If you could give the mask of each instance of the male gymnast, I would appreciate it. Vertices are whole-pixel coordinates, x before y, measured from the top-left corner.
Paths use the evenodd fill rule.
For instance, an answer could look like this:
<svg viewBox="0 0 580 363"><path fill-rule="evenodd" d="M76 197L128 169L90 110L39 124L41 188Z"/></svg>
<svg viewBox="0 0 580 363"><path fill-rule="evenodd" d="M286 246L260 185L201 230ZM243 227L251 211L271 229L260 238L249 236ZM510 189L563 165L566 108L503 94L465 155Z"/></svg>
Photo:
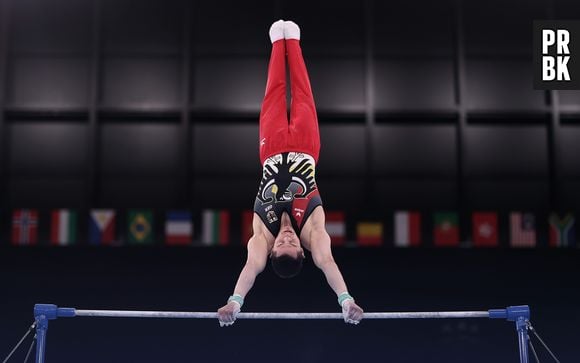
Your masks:
<svg viewBox="0 0 580 363"><path fill-rule="evenodd" d="M315 180L315 167L319 157L320 141L317 115L310 84L300 45L300 29L294 22L280 20L273 23L269 32L272 45L265 95L260 114L259 139L260 160L263 166L263 175L254 205L253 234L247 245L247 261L240 274L233 292L226 305L217 310L220 327L233 324L244 303L244 298L252 287L257 275L263 271L269 258L274 272L282 278L289 278L298 274L302 268L304 253L302 246L311 252L315 264L324 274L329 285L336 294L346 323L358 324L363 317L363 311L348 292L345 282L331 253L331 240L325 228L325 215L320 195ZM286 61L288 62L291 86L290 122L287 116L286 93Z"/></svg>

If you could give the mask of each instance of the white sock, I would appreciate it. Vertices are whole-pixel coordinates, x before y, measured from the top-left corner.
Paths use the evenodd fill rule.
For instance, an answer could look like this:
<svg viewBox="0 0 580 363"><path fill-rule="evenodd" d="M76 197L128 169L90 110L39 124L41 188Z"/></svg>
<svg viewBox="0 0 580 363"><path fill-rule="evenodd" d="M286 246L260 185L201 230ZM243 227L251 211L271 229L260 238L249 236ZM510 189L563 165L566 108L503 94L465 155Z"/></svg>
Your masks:
<svg viewBox="0 0 580 363"><path fill-rule="evenodd" d="M276 40L284 39L284 21L282 20L278 20L271 25L269 32L270 39L273 44Z"/></svg>
<svg viewBox="0 0 580 363"><path fill-rule="evenodd" d="M295 39L300 40L300 30L299 26L295 23L291 21L285 21L284 24L284 38L287 39Z"/></svg>

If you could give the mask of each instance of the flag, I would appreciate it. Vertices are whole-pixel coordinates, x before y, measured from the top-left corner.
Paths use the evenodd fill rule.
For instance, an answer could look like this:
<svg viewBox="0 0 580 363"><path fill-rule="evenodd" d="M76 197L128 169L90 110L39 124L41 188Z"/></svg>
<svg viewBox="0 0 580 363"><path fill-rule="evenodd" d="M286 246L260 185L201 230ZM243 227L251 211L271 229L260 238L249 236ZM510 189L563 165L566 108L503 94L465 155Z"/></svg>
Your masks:
<svg viewBox="0 0 580 363"><path fill-rule="evenodd" d="M477 247L483 247L498 246L498 221L496 212L474 212L472 215L472 223L473 229L472 231L473 245Z"/></svg>
<svg viewBox="0 0 580 363"><path fill-rule="evenodd" d="M17 245L35 245L38 241L38 211L34 209L22 209L13 211L12 230L12 244Z"/></svg>
<svg viewBox="0 0 580 363"><path fill-rule="evenodd" d="M549 245L555 247L569 247L575 245L575 219L573 214L568 213L562 219L557 213L552 213L549 219L550 228L550 232Z"/></svg>
<svg viewBox="0 0 580 363"><path fill-rule="evenodd" d="M254 212L251 210L245 210L242 212L241 233L241 241L243 245L246 245L251 237L253 236L253 222Z"/></svg>
<svg viewBox="0 0 580 363"><path fill-rule="evenodd" d="M357 225L357 241L359 246L379 246L382 244L383 232L383 227L382 223L376 222L359 222Z"/></svg>
<svg viewBox="0 0 580 363"><path fill-rule="evenodd" d="M89 226L89 243L94 244L112 244L115 239L115 218L116 212L113 210L99 209L95 209L90 211Z"/></svg>
<svg viewBox="0 0 580 363"><path fill-rule="evenodd" d="M344 245L346 238L346 234L345 213L340 211L335 211L331 212L326 212L325 219L325 224L326 230L329 235L331 239L331 243L333 246Z"/></svg>
<svg viewBox="0 0 580 363"><path fill-rule="evenodd" d="M168 211L166 215L165 232L165 241L167 245L186 245L191 244L193 233L193 225L191 212L186 210L176 210L172 211Z"/></svg>
<svg viewBox="0 0 580 363"><path fill-rule="evenodd" d="M438 212L434 214L434 246L459 246L459 234L458 217L457 213L453 212Z"/></svg>
<svg viewBox="0 0 580 363"><path fill-rule="evenodd" d="M394 225L395 229L394 238L394 245L400 247L417 246L420 244L421 236L420 230L421 220L420 212L408 211L396 211L394 215Z"/></svg>
<svg viewBox="0 0 580 363"><path fill-rule="evenodd" d="M536 243L535 216L531 213L511 212L510 215L510 245L513 247L534 247Z"/></svg>
<svg viewBox="0 0 580 363"><path fill-rule="evenodd" d="M202 217L203 222L202 225L202 243L206 245L226 245L230 243L229 237L230 215L229 211L225 210L204 210Z"/></svg>
<svg viewBox="0 0 580 363"><path fill-rule="evenodd" d="M134 244L152 244L154 235L153 234L153 214L151 210L130 210L128 213L128 239L129 243Z"/></svg>
<svg viewBox="0 0 580 363"><path fill-rule="evenodd" d="M50 243L53 245L60 245L62 246L76 243L77 235L77 213L78 212L66 209L59 209L51 211L51 226Z"/></svg>

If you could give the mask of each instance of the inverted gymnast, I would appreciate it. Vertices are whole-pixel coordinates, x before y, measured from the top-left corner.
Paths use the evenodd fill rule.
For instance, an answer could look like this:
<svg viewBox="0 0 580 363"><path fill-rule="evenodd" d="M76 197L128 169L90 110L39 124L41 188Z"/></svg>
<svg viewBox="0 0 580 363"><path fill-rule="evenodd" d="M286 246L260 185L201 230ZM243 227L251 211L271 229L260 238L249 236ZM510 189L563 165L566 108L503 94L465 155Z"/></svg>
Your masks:
<svg viewBox="0 0 580 363"><path fill-rule="evenodd" d="M269 32L272 48L265 94L260 115L259 146L263 175L254 205L253 234L247 245L248 254L246 263L239 276L235 288L226 305L220 308L217 313L221 327L233 324L243 305L245 296L253 286L256 276L263 271L269 258L273 269L278 276L285 278L296 276L302 268L304 256L303 246L311 252L315 265L323 271L328 283L337 295L345 323L358 324L363 317L363 311L348 292L345 282L331 253L331 240L325 228L325 215L315 178L315 166L319 158L320 142L317 114L309 80L300 45L300 29L294 22L280 20L273 23ZM288 121L286 99L286 60L288 61L291 86L291 101L290 120Z"/></svg>

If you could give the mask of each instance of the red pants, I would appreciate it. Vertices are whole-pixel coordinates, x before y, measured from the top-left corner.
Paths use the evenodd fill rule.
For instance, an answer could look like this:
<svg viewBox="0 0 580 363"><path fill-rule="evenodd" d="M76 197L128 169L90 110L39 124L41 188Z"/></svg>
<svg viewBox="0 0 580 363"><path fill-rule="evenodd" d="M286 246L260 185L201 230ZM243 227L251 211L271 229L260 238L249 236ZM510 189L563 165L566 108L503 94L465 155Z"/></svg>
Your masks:
<svg viewBox="0 0 580 363"><path fill-rule="evenodd" d="M262 163L270 156L284 152L294 151L306 153L312 156L317 163L319 157L320 141L317 116L310 83L299 42L293 39L287 40L282 39L273 43L265 95L260 114L260 128L259 132L260 150L260 159ZM291 86L291 98L290 121L288 121L286 99L286 56L288 60Z"/></svg>

